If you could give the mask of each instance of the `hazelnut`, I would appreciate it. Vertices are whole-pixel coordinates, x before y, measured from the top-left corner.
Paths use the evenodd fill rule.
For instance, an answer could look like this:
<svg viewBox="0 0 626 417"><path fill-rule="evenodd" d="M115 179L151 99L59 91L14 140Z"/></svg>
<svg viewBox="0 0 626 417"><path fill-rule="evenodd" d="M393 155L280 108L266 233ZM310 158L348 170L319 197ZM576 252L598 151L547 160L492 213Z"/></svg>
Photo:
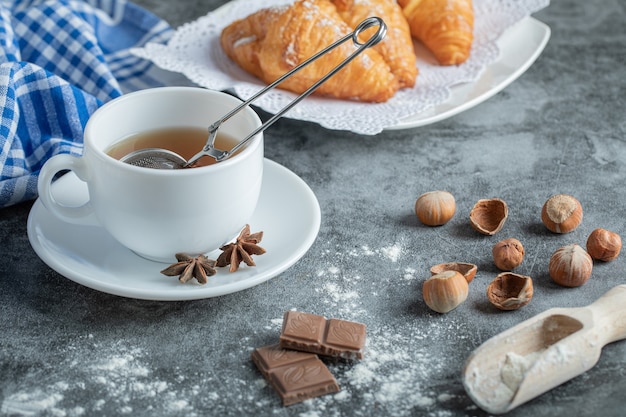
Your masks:
<svg viewBox="0 0 626 417"><path fill-rule="evenodd" d="M424 300L428 307L437 312L442 313L447 313L455 308L467 299L469 288L466 278L460 272L448 270L432 276L423 283L422 291Z"/></svg>
<svg viewBox="0 0 626 417"><path fill-rule="evenodd" d="M611 261L617 258L620 252L622 246L620 234L599 228L592 231L587 240L586 245L587 251L592 258L601 261Z"/></svg>
<svg viewBox="0 0 626 417"><path fill-rule="evenodd" d="M415 207L415 212L419 220L424 224L430 226L439 226L448 222L453 216L456 210L456 205L454 196L450 193L446 191L431 191L423 194L416 200Z"/></svg>
<svg viewBox="0 0 626 417"><path fill-rule="evenodd" d="M503 271L511 271L522 263L525 253L524 248L520 241L514 238L508 238L495 244L492 250L492 254L494 262L497 268Z"/></svg>
<svg viewBox="0 0 626 417"><path fill-rule="evenodd" d="M570 195L562 194L558 194L549 198L543 205L541 215L542 221L549 230L555 233L567 233L572 231L578 227L582 221L583 211L581 204L576 198Z"/></svg>
<svg viewBox="0 0 626 417"><path fill-rule="evenodd" d="M489 300L493 305L502 310L516 310L526 305L531 301L533 294L533 285L531 277L508 272L503 272L497 276L489 285L487 289L487 296Z"/></svg>
<svg viewBox="0 0 626 417"><path fill-rule="evenodd" d="M469 284L474 278L476 274L477 270L477 265L469 263L457 262L449 262L435 265L430 268L431 275L435 275L444 271L449 270L456 271L462 274L465 278Z"/></svg>
<svg viewBox="0 0 626 417"><path fill-rule="evenodd" d="M551 278L559 285L570 287L577 287L585 284L592 274L593 261L590 255L580 246L576 244L570 244L556 250L551 257L549 264L549 273Z"/></svg>
<svg viewBox="0 0 626 417"><path fill-rule="evenodd" d="M478 201L470 211L470 224L475 230L482 234L489 235L493 235L499 231L503 226L508 216L508 207L505 201L497 198L491 199L482 199Z"/></svg>

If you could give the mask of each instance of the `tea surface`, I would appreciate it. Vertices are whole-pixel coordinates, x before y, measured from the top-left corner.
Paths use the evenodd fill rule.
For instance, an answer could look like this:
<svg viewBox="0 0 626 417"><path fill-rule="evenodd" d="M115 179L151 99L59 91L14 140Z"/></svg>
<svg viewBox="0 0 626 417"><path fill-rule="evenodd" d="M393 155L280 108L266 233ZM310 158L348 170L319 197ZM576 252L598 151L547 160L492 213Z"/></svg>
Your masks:
<svg viewBox="0 0 626 417"><path fill-rule="evenodd" d="M106 152L109 155L118 160L130 153L137 150L149 148L160 148L169 150L178 154L188 160L205 146L208 136L208 128L186 127L172 127L133 134L112 145ZM215 141L215 148L222 150L230 150L240 141L232 136L218 131ZM205 166L215 163L215 159L207 156L200 159L194 166Z"/></svg>

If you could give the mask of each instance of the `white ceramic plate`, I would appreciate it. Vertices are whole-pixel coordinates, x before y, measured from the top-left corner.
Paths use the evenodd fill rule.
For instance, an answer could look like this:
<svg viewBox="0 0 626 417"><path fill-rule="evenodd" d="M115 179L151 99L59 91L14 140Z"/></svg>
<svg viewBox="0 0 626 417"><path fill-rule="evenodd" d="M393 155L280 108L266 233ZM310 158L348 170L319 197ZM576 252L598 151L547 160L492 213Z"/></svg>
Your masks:
<svg viewBox="0 0 626 417"><path fill-rule="evenodd" d="M29 215L27 229L30 242L38 256L55 271L76 282L99 291L132 298L155 300L187 300L213 297L244 290L271 279L291 266L305 254L318 235L321 218L319 204L313 192L303 180L283 166L266 159L260 199L250 224L252 232L263 231L264 235L261 245L268 251L263 255L255 257L256 267L248 267L243 264L238 271L231 273L225 268L218 268L218 272L204 286L193 282L181 284L176 277L166 277L159 272L168 265L147 260L136 255L113 239L103 228L68 224L56 218L37 199ZM70 172L53 185L54 197L67 204L76 206L88 198L86 185ZM219 254L218 250L208 256L214 260Z"/></svg>
<svg viewBox="0 0 626 417"><path fill-rule="evenodd" d="M446 119L471 108L481 103L495 95L522 75L537 59L545 47L550 37L551 31L547 25L533 18L529 17L519 22L503 33L496 43L500 50L500 56L484 70L479 79L474 82L456 85L450 88L451 95L444 103L402 120L398 125L386 129L390 130L413 128L430 124Z"/></svg>
<svg viewBox="0 0 626 417"><path fill-rule="evenodd" d="M475 39L470 57L462 65L441 67L421 43L415 43L419 74L414 88L400 90L385 103L368 103L315 96L308 97L283 116L316 123L328 129L351 131L358 134L373 135L385 130L414 128L439 121L475 106L500 91L524 73L542 52L550 36L550 28L529 15L546 6L547 0L521 0L506 5L499 0L475 0ZM234 0L221 7L177 29L167 44L148 44L143 48L132 49L134 53L171 72L182 74L195 84L212 89L230 91L244 100L252 96L264 86L258 79L246 73L228 58L219 44L220 31L230 22L248 15L259 8L276 6L290 2L290 0L259 0L252 3L246 0ZM253 104L274 115L297 96L280 88L257 99Z"/></svg>

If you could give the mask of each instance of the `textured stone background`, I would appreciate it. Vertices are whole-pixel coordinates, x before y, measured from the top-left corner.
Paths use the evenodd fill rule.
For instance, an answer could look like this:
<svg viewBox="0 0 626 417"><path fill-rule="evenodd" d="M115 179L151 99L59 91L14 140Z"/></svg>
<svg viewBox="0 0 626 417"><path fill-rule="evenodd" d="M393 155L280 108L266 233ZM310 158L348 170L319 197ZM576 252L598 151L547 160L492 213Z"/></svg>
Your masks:
<svg viewBox="0 0 626 417"><path fill-rule="evenodd" d="M471 351L492 336L551 307L575 307L588 304L613 286L626 283L624 253L614 262L595 265L591 280L582 288L564 289L551 282L546 269L551 252L566 243L583 243L594 228L603 227L626 236L626 139L626 60L625 5L617 0L560 0L534 16L550 26L553 34L542 56L522 77L490 100L462 114L430 126L365 137L321 128L313 124L283 119L266 132L266 156L295 172L310 185L320 202L323 223L317 240L302 260L281 275L257 287L228 296L192 302L148 302L112 296L78 285L49 269L34 253L25 234L30 202L0 211L0 415L96 416L101 415L258 415L315 417L348 415L461 417L486 415L467 397L460 382L461 367ZM252 348L276 341L283 311L293 309L364 322L369 330L369 356L360 363L327 362L343 391L284 409L248 359ZM510 413L509 416L623 416L626 403L626 341L607 345L597 365L590 371ZM534 277L535 296L529 305L515 312L497 312L486 300L485 289L497 272L491 261L491 247L499 238L518 237L526 247L526 259L517 272ZM431 264L460 259L480 266L466 303L447 315L432 314L424 305L420 289ZM569 193L580 199L585 211L583 224L568 235L552 235L541 224L539 214L543 202L554 193ZM447 189L457 197L457 214L445 227L421 227L412 212L416 196L433 189ZM503 230L494 237L480 236L469 227L468 211L479 198L498 197L508 202L511 214ZM143 0L139 2L177 27L227 2L191 0L171 2Z"/></svg>

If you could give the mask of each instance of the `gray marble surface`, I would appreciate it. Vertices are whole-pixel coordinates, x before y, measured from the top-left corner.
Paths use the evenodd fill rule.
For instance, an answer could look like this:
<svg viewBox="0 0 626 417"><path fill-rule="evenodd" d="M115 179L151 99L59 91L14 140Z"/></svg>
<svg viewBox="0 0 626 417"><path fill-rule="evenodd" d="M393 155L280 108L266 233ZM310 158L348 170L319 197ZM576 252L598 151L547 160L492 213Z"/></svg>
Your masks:
<svg viewBox="0 0 626 417"><path fill-rule="evenodd" d="M266 156L293 171L309 185L319 200L323 219L317 241L297 264L264 284L231 295L195 301L175 302L142 301L101 293L70 281L46 266L31 249L25 229L31 202L0 210L0 415L37 416L132 416L256 415L316 417L327 416L486 416L466 395L459 375L470 352L492 336L551 307L576 307L588 304L615 285L626 283L625 255L610 263L596 263L589 283L574 289L560 288L548 277L547 266L552 251L567 243L583 244L591 231L599 226L626 235L626 114L626 8L619 0L558 0L535 16L550 26L553 34L543 54L525 74L496 96L473 109L433 125L366 137L322 128L314 124L282 119L266 133ZM285 408L248 359L253 348L276 341L283 312L291 309L362 322L368 326L368 355L358 363L327 361L343 391ZM626 403L626 341L606 345L595 368L509 413L513 416L624 416ZM529 305L514 312L499 312L486 301L485 288L498 272L491 262L491 245L505 237L516 237L526 245L526 259L516 272L533 276L536 294ZM471 261L480 267L466 302L445 316L431 312L422 301L421 286L432 264L451 260ZM555 236L542 226L539 212L544 201L554 193L572 194L580 200L585 211L582 225L572 233ZM449 189L457 198L457 213L450 223L437 229L420 225L412 212L416 196L433 189ZM510 215L502 231L494 237L480 236L469 227L468 212L478 198L501 197L510 206ZM173 2L142 0L142 4L176 27L226 3L218 0L189 0Z"/></svg>

